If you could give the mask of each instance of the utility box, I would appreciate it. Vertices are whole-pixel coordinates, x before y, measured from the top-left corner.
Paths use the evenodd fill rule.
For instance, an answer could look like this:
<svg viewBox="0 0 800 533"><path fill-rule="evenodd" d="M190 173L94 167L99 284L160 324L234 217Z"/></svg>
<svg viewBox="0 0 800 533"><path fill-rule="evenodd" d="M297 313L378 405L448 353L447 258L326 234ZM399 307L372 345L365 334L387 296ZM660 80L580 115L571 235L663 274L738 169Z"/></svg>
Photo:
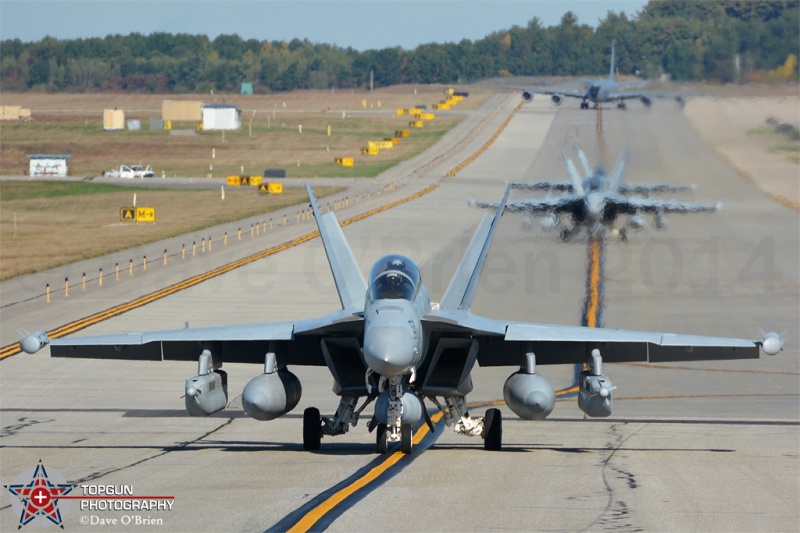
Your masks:
<svg viewBox="0 0 800 533"><path fill-rule="evenodd" d="M66 177L68 173L68 169L67 160L72 156L69 154L29 154L26 156L30 159L29 170L29 176L34 177Z"/></svg>
<svg viewBox="0 0 800 533"><path fill-rule="evenodd" d="M124 130L125 124L125 116L123 110L114 110L106 109L104 112L104 117L103 122L105 131L119 131Z"/></svg>
<svg viewBox="0 0 800 533"><path fill-rule="evenodd" d="M182 101L164 100L162 103L162 120L172 122L189 121L195 123L202 120L202 102L198 101L180 100Z"/></svg>
<svg viewBox="0 0 800 533"><path fill-rule="evenodd" d="M237 106L224 104L211 104L202 106L202 120L203 130L231 130L240 129L241 125L241 111Z"/></svg>

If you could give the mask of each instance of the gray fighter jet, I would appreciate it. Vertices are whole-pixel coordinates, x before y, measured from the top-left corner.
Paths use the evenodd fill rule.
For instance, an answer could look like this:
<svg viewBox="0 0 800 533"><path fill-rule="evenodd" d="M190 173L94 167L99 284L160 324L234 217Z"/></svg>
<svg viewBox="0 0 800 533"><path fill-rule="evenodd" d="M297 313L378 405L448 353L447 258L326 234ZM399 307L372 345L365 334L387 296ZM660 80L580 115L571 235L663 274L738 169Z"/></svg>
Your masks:
<svg viewBox="0 0 800 533"><path fill-rule="evenodd" d="M439 304L432 304L417 267L410 258L394 254L377 260L365 281L334 213L321 214L311 188L307 188L342 308L318 319L88 337L52 339L50 351L53 357L70 357L143 360L199 360L198 374L185 382L185 407L191 416L207 416L224 408L228 402L228 383L222 362L263 364L263 370L246 385L240 398L247 414L259 420L271 420L290 412L299 402L302 384L287 367L293 365L328 366L334 381L333 392L341 399L333 417L321 417L318 408L306 408L303 418L303 443L305 450L319 450L322 437L346 433L369 403L374 403L374 415L368 429L377 431L377 451L386 452L391 443L399 443L402 452L412 452L412 430L424 422L432 425L423 399L428 399L444 413L446 424L462 435L482 437L485 449L501 449L502 425L499 409L489 409L484 417L471 417L465 396L471 391L474 366L517 366L504 385L503 395L509 408L523 419L542 420L554 409L555 397L552 385L537 372L537 365L589 363L591 369L581 374L578 405L589 416L607 416L611 413L613 385L603 373L602 361L648 361L653 362L722 359L759 358L759 348L771 356L783 349L782 335L766 333L760 341L515 322L473 316L469 308L509 191L494 215L484 215ZM22 349L32 354L48 342L47 336L39 331L22 339Z"/></svg>
<svg viewBox="0 0 800 533"><path fill-rule="evenodd" d="M611 60L609 77L604 79L584 80L586 87L585 92L580 92L555 89L525 89L522 93L523 101L528 102L532 101L535 94L550 95L553 105L560 106L564 97L578 98L582 100L580 109L589 109L591 101L596 109L598 104L616 102L619 109L626 109L625 101L631 99L638 99L648 108L651 104L654 96L674 98L681 106L685 103L682 95L669 95L661 94L655 95L651 93L642 91L624 92L623 88L643 84L643 81L619 82L615 81L615 61L614 42L612 42Z"/></svg>
<svg viewBox="0 0 800 533"><path fill-rule="evenodd" d="M663 230L666 226L665 214L670 213L691 213L714 212L721 208L722 204L711 205L650 198L651 194L694 189L692 185L662 183L656 184L624 184L624 174L628 158L627 152L623 152L611 174L607 175L605 168L601 164L592 171L583 150L575 146L585 177L582 179L574 163L561 151L571 181L544 181L529 183L511 182L510 187L514 189L546 191L549 196L508 202L504 210L510 212L519 212L528 215L522 222L527 227L533 226L533 217L540 216L540 226L547 231L561 228L561 240L568 241L585 227L591 236L605 230L617 232L621 240L627 239L627 227L640 230L648 225L644 215L653 215L655 228ZM493 210L498 208L499 203L470 200L470 205ZM617 218L622 215L627 215L626 224L616 228ZM563 227L562 218L565 214L571 217L571 226ZM560 192L560 196L549 195L553 191Z"/></svg>

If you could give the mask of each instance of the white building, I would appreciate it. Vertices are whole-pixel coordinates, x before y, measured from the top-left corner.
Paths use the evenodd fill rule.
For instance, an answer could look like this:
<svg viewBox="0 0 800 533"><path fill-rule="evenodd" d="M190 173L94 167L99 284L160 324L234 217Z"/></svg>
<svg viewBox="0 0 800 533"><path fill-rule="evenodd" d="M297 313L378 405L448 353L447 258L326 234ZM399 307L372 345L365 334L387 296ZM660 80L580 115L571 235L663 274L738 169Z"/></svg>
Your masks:
<svg viewBox="0 0 800 533"><path fill-rule="evenodd" d="M202 107L203 127L204 130L226 130L239 129L241 126L241 111L236 105L216 104L209 104Z"/></svg>
<svg viewBox="0 0 800 533"><path fill-rule="evenodd" d="M29 176L34 177L66 177L68 172L67 160L72 156L69 154L29 154L26 156L30 159L29 172Z"/></svg>

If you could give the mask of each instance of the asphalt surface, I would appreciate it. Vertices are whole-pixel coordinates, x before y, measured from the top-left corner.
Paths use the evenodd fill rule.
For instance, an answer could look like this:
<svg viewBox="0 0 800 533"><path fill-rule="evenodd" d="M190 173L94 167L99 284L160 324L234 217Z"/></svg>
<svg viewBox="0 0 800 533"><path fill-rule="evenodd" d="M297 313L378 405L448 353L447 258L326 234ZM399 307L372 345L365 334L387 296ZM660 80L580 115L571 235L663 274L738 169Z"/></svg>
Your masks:
<svg viewBox="0 0 800 533"><path fill-rule="evenodd" d="M75 499L63 513L65 530L137 530L136 518L163 521L149 526L168 531L243 531L288 529L342 488L355 492L322 516L313 528L334 531L601 531L796 531L800 520L800 360L797 337L800 303L798 213L780 206L743 179L691 130L683 116L671 104L603 113L603 150L597 140L596 113L565 104L554 109L543 98L521 108L490 147L451 179L441 176L482 147L518 103L509 99L473 138L461 131L449 140L464 149L429 166L422 159L385 179L405 182L390 194L397 199L437 182L439 187L422 197L343 228L364 272L384 253L400 252L418 260L433 299L440 297L482 213L467 205L467 199L500 200L504 180L565 178L560 150L578 142L592 160L614 161L623 146L632 150L627 181L696 182L700 187L685 199L725 203L724 211L711 215L671 216L668 230L633 233L626 244L611 239L606 246L602 322L605 326L758 339L758 329L789 330L784 353L761 360L650 365L606 365L606 373L616 385L614 415L606 420L584 420L574 398L561 399L546 422L521 422L504 405L504 451L485 452L479 439L461 438L439 424L410 457L403 457L360 489L359 480L394 456L376 456L374 438L365 429L371 411L345 436L324 439L318 454L301 450L302 409L314 405L330 416L337 405L327 369L291 368L303 382L303 398L294 412L273 422L258 422L244 416L238 394L260 368L228 364L230 408L205 419L189 418L183 410L183 381L197 372L187 364L50 359L47 348L34 356L18 355L0 361L0 418L2 425L0 476L4 485L13 484L40 462L71 484L130 486L134 495L174 496L173 511L90 511ZM339 303L318 238L85 329L81 334L202 326L313 317L336 309ZM488 317L563 324L580 324L586 281L586 241L560 244L555 234L523 229L520 216L504 216L472 311ZM81 294L52 311L40 300L2 309L2 344L15 341L14 325L53 327L142 293L128 287L117 293ZM471 403L501 401L503 382L516 368L477 369ZM540 367L557 390L572 385L572 367ZM16 530L20 518L5 499L0 508L0 530ZM153 290L187 276L154 269L147 272ZM309 225L267 235L277 243L314 228ZM118 520L117 524L91 525L101 519ZM414 178L398 175L423 167ZM338 214L341 221L357 210Z"/></svg>

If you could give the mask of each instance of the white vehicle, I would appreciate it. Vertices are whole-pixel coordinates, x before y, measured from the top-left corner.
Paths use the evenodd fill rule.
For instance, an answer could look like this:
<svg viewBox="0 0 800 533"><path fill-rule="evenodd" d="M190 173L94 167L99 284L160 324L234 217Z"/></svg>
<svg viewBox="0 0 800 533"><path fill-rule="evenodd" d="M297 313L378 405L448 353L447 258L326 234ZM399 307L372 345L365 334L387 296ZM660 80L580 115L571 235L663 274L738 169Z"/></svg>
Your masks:
<svg viewBox="0 0 800 533"><path fill-rule="evenodd" d="M131 167L122 164L119 168L104 172L104 176L108 177L117 178L132 178L136 177Z"/></svg>
<svg viewBox="0 0 800 533"><path fill-rule="evenodd" d="M145 178L154 177L154 173L152 169L149 165L145 167L139 165L133 166L129 167L133 170L134 177L141 178Z"/></svg>
<svg viewBox="0 0 800 533"><path fill-rule="evenodd" d="M124 178L128 179L139 178L154 177L154 173L150 165L145 167L138 165L127 166L122 164L119 168L104 172L104 176L115 178Z"/></svg>

